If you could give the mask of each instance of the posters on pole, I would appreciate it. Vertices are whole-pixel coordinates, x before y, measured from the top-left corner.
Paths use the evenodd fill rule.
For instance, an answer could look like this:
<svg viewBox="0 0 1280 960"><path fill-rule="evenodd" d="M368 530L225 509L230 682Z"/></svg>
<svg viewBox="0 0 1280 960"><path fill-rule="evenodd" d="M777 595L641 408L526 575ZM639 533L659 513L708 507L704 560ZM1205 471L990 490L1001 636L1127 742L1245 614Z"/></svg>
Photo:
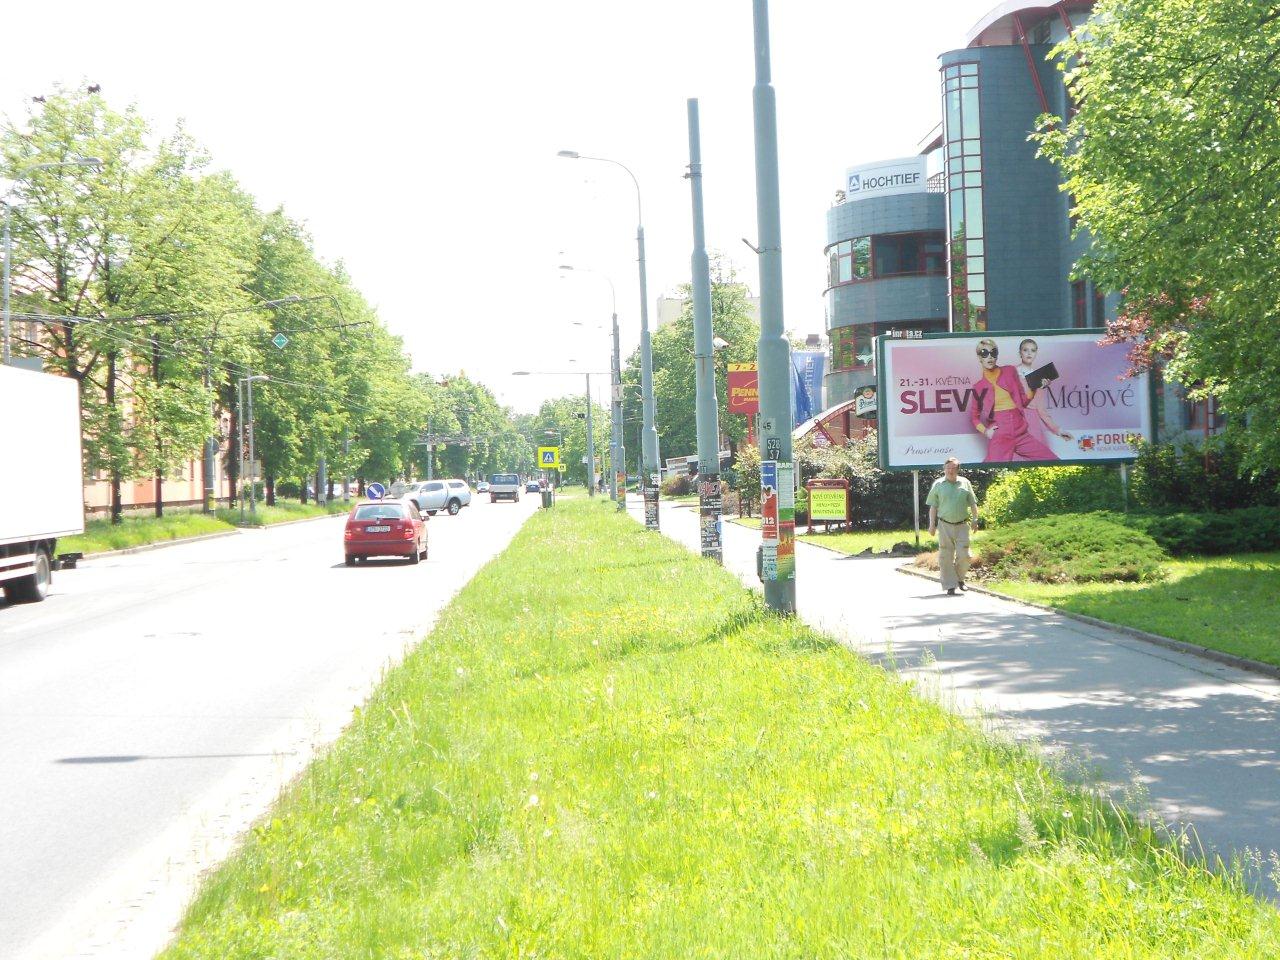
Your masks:
<svg viewBox="0 0 1280 960"><path fill-rule="evenodd" d="M770 460L761 462L761 523L762 545L762 579L766 581L777 581L778 575L779 498L778 493L778 462Z"/></svg>
<svg viewBox="0 0 1280 960"><path fill-rule="evenodd" d="M719 474L706 473L699 476L697 486L699 498L700 518L701 555L722 562L722 530L721 526L722 500Z"/></svg>
<svg viewBox="0 0 1280 960"><path fill-rule="evenodd" d="M727 410L729 414L751 415L759 413L759 394L757 366L755 362L731 363L727 364Z"/></svg>
<svg viewBox="0 0 1280 960"><path fill-rule="evenodd" d="M778 497L778 523L777 580L793 580L795 576L795 502L794 465L789 462L778 462L777 467Z"/></svg>
<svg viewBox="0 0 1280 960"><path fill-rule="evenodd" d="M645 484L643 493L644 503L646 528L653 530L659 530L659 508L660 478L657 473L651 473L648 478L649 482Z"/></svg>
<svg viewBox="0 0 1280 960"><path fill-rule="evenodd" d="M901 470L940 466L952 455L967 465L1030 466L1052 464L1091 464L1132 461L1139 442L1155 440L1148 375L1129 376L1129 344L1099 344L1100 331L1047 331L937 334L916 339L879 338L879 434L881 466Z"/></svg>

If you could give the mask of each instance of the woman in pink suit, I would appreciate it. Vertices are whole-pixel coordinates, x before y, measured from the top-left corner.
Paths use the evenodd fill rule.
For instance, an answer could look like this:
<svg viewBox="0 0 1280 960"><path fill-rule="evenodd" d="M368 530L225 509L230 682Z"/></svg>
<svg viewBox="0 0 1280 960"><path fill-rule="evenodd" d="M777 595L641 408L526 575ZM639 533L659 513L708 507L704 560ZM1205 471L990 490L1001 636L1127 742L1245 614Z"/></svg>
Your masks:
<svg viewBox="0 0 1280 960"><path fill-rule="evenodd" d="M1047 445L1046 430L1059 438L1068 440L1072 439L1072 434L1061 430L1048 413L1046 406L1046 393L1042 391L1028 391L1031 400L1025 413L1028 431L1032 437ZM1019 348L1020 363L1018 370L1025 387L1027 375L1035 370L1039 344L1033 339L1028 338L1021 341Z"/></svg>
<svg viewBox="0 0 1280 960"><path fill-rule="evenodd" d="M986 462L1012 462L1016 457L1028 460L1058 460L1056 454L1041 440L1036 439L1028 430L1026 410L1034 398L1035 390L1028 394L1021 375L1015 366L999 366L998 347L993 340L984 338L977 343L976 350L982 372L971 386L974 402L970 418L976 430L988 438Z"/></svg>

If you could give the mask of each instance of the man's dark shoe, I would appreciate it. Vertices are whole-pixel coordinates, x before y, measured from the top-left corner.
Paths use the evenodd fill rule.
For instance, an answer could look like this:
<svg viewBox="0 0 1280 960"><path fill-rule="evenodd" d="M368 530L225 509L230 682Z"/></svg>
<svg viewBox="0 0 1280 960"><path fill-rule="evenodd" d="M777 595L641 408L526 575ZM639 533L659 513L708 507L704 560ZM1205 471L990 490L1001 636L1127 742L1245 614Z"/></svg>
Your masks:
<svg viewBox="0 0 1280 960"><path fill-rule="evenodd" d="M960 581L958 585L959 590L963 592L967 592L967 588L964 581Z"/></svg>
<svg viewBox="0 0 1280 960"><path fill-rule="evenodd" d="M946 593L950 596L954 596L955 594L955 588L947 588Z"/></svg>

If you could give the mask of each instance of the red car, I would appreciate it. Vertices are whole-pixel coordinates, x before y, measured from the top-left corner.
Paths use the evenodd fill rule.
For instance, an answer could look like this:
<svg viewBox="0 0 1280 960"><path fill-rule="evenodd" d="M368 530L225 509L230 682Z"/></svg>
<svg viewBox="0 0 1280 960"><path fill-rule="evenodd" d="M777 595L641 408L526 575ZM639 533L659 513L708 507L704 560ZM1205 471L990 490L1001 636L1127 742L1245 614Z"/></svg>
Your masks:
<svg viewBox="0 0 1280 960"><path fill-rule="evenodd" d="M427 557L428 549L426 519L411 500L383 500L363 503L353 508L347 519L344 532L345 564L349 566L373 556L397 556L406 558L414 564Z"/></svg>

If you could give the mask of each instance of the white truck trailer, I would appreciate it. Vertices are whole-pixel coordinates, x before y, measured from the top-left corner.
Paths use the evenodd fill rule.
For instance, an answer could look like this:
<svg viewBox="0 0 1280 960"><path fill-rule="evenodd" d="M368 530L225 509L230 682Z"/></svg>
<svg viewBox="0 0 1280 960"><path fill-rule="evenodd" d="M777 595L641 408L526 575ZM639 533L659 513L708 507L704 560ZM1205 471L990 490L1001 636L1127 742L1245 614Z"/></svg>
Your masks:
<svg viewBox="0 0 1280 960"><path fill-rule="evenodd" d="M0 584L9 602L42 601L49 592L57 539L84 532L84 512L78 383L72 379L0 364Z"/></svg>

